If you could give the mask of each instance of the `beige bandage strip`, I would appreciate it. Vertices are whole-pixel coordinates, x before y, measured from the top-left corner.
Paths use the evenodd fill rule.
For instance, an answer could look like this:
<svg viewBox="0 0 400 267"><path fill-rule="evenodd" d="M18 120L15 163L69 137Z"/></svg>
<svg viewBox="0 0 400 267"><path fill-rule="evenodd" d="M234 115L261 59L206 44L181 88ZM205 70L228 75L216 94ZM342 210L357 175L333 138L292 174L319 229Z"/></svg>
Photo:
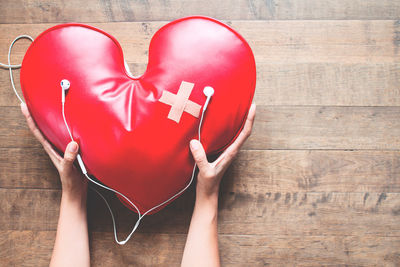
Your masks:
<svg viewBox="0 0 400 267"><path fill-rule="evenodd" d="M164 90L160 99L158 100L161 102L171 106L170 111L168 115L168 118L178 123L179 123L181 117L184 111L197 118L200 116L201 105L198 104L189 100L189 97L193 89L194 85L193 83L182 81L178 92L176 95L168 91Z"/></svg>

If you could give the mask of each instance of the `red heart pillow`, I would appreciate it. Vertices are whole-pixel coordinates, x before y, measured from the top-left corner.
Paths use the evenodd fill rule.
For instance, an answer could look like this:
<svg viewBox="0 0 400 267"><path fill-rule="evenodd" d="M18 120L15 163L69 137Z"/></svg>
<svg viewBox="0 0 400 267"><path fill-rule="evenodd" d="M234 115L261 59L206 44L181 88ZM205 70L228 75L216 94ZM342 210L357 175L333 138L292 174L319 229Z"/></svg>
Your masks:
<svg viewBox="0 0 400 267"><path fill-rule="evenodd" d="M188 17L171 22L157 31L150 43L147 71L140 77L131 77L125 69L122 50L116 39L101 30L83 24L64 24L53 27L40 34L29 48L23 60L20 76L21 86L28 108L41 131L58 150L63 151L70 140L61 112L61 96L60 80L67 79L71 85L65 101L65 112L73 137L80 145L81 154L89 173L106 185L126 195L143 213L166 200L184 188L190 180L194 162L189 151L189 140L196 138L201 112L206 100L203 90L207 85L213 87L215 92L206 111L201 132L203 145L208 155L219 152L233 142L243 125L254 94L256 79L255 61L250 47L240 35L228 26L211 18L199 17Z"/></svg>

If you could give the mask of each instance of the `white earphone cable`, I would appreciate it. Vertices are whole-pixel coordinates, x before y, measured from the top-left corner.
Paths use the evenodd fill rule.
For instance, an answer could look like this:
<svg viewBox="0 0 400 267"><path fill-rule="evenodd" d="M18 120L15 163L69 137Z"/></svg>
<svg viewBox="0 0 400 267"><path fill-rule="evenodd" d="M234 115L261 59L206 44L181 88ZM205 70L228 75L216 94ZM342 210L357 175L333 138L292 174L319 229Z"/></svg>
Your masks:
<svg viewBox="0 0 400 267"><path fill-rule="evenodd" d="M17 65L8 65L0 62L0 65L1 67L9 69L9 68L16 69L21 67L21 64Z"/></svg>
<svg viewBox="0 0 400 267"><path fill-rule="evenodd" d="M33 42L34 39L31 36L27 35L20 35L13 40L9 47L8 56L8 65L6 64L0 63L0 66L4 68L8 68L9 70L10 79L14 92L21 103L25 103L24 102L18 93L15 87L13 76L12 69L20 68L21 67L21 63L20 65L12 65L11 62L11 53L13 45L19 40L24 38L27 39L31 40Z"/></svg>
<svg viewBox="0 0 400 267"><path fill-rule="evenodd" d="M115 217L111 208L107 200L102 196L100 192L93 188L96 193L103 199L111 215L113 226L114 234L114 238L116 242L120 245L124 245L131 237L138 227L143 217L152 211L162 206L181 194L191 185L194 179L196 167L198 165L194 164L194 165L190 181L184 188L174 195L168 199L161 203L148 210L142 214L135 204L127 197L123 194L92 179L87 173L86 168L80 154L78 154L77 159L83 173L89 181L103 188L115 193L119 195L129 202L136 210L138 214L138 218L134 226L128 236L122 241L118 240L116 226ZM72 141L74 141L73 137L66 119L65 114L65 95L62 95L62 113L65 125ZM207 105L202 109L201 117L198 129L199 140L200 142L200 136L201 128ZM65 94L65 89L62 89L62 93Z"/></svg>

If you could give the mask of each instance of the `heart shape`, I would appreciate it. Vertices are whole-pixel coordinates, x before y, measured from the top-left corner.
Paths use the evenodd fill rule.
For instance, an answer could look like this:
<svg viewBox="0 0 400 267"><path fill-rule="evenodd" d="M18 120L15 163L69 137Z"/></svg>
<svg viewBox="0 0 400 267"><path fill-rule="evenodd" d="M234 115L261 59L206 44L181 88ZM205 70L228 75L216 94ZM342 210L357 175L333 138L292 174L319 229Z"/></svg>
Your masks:
<svg viewBox="0 0 400 267"><path fill-rule="evenodd" d="M20 76L22 90L29 110L39 128L48 140L60 151L64 151L70 139L62 117L60 80L67 79L71 86L66 96L65 113L73 136L80 146L80 151L89 173L106 185L126 195L139 209L142 213L163 202L184 188L190 180L194 162L189 149L189 140L196 138L200 119L199 114L207 99L203 93L204 87L211 86L215 92L206 111L201 131L202 143L208 155L220 152L232 143L242 128L254 94L256 79L256 71L254 57L248 44L236 31L219 21L204 17L188 17L168 23L156 32L150 43L148 65L145 73L139 77L131 77L125 69L122 50L117 40L108 34L91 26L79 24L64 24L53 27L40 34L30 46L23 60Z"/></svg>

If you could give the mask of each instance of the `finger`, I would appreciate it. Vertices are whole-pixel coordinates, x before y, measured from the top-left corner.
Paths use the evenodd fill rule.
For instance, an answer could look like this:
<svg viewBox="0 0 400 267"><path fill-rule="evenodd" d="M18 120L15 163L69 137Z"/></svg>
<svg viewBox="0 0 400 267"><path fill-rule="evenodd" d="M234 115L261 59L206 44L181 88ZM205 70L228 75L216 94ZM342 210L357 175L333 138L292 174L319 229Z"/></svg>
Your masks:
<svg viewBox="0 0 400 267"><path fill-rule="evenodd" d="M249 110L247 118L244 126L242 130L234 142L221 154L219 158L215 161L216 165L224 166L229 164L231 162L238 152L240 148L250 135L251 133L254 122L256 108L256 104L252 104Z"/></svg>
<svg viewBox="0 0 400 267"><path fill-rule="evenodd" d="M46 140L45 141L42 145L45 150L54 164L56 164L56 168L58 163L59 164L62 160L63 159L53 148L50 143Z"/></svg>
<svg viewBox="0 0 400 267"><path fill-rule="evenodd" d="M199 141L194 139L190 141L190 149L194 159L200 171L206 171L209 166L209 163L207 159L206 154L203 147Z"/></svg>
<svg viewBox="0 0 400 267"><path fill-rule="evenodd" d="M44 137L40 131L37 127L27 108L26 104L22 103L21 106L21 110L26 119L29 128L36 138L42 145L43 147L50 157L54 164L57 164L62 159L59 154L55 151L54 150L50 144Z"/></svg>
<svg viewBox="0 0 400 267"><path fill-rule="evenodd" d="M255 115L256 109L256 105L254 104L252 104L249 110L247 118L244 126L241 132L238 137L233 144L235 146L241 147L247 138L250 136L254 122Z"/></svg>
<svg viewBox="0 0 400 267"><path fill-rule="evenodd" d="M38 140L39 142L43 144L46 140L40 131L37 127L36 124L30 114L28 110L26 105L22 103L21 106L21 110L26 119L28 126L31 131Z"/></svg>
<svg viewBox="0 0 400 267"><path fill-rule="evenodd" d="M74 162L76 158L78 153L79 147L77 143L73 141L71 141L67 146L65 151L63 160L62 161L62 171L68 173L71 169L72 171L73 162Z"/></svg>

